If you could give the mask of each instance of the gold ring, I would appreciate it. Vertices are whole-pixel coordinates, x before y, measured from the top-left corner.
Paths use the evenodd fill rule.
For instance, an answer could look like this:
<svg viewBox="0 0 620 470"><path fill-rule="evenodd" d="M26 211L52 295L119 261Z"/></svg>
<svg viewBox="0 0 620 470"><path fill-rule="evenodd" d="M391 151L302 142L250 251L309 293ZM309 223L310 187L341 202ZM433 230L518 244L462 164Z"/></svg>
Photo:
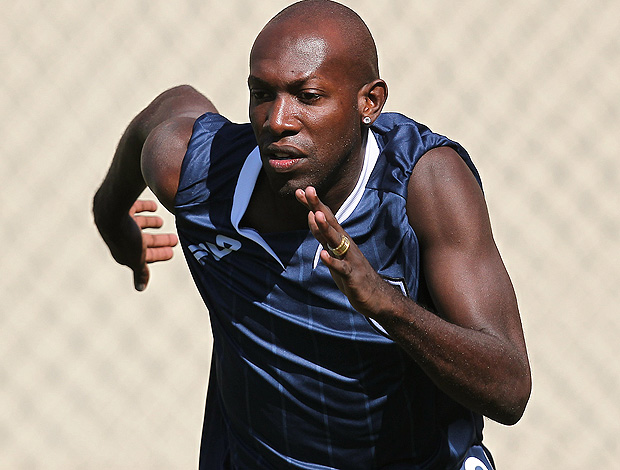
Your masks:
<svg viewBox="0 0 620 470"><path fill-rule="evenodd" d="M345 255L348 250L350 246L350 241L347 236L342 235L340 244L337 247L333 248L332 247L328 245L328 248L330 252L334 257L341 258Z"/></svg>

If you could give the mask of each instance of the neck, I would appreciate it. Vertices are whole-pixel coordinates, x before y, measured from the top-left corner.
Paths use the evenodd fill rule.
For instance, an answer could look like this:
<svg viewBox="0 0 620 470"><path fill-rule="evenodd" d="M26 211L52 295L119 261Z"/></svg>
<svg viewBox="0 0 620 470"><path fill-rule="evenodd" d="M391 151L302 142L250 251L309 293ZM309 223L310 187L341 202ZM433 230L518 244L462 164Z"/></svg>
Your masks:
<svg viewBox="0 0 620 470"><path fill-rule="evenodd" d="M291 231L308 229L307 215L308 211L302 204L298 202L294 196L281 196L273 192L270 187L266 177L262 171L259 175L247 209L241 221L242 225L256 230L260 233L269 233Z"/></svg>
<svg viewBox="0 0 620 470"><path fill-rule="evenodd" d="M360 177L361 172L364 165L368 136L367 132L363 133L360 148L351 154L345 159L341 163L332 173L333 181L325 181L323 185L316 187L317 193L322 202L328 206L335 215L345 201L353 191Z"/></svg>

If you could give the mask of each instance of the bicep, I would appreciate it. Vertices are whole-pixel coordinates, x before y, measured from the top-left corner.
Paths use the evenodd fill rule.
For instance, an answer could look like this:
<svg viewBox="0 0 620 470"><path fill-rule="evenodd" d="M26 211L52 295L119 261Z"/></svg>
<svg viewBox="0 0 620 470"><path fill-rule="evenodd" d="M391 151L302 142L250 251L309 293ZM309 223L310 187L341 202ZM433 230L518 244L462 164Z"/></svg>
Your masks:
<svg viewBox="0 0 620 470"><path fill-rule="evenodd" d="M471 171L456 152L451 149L443 147L429 151L417 164L410 179L407 208L410 222L418 237L420 245L421 263L428 290L438 314L448 321L463 327L484 331L519 341L521 326L513 288L493 238L485 201L481 190Z"/></svg>
<svg viewBox="0 0 620 470"><path fill-rule="evenodd" d="M174 199L176 195L182 162L193 130L193 124L198 117L207 112L217 113L217 110L210 100L192 87L187 85L182 85L165 91L153 100L136 118L132 124L143 140L141 159L141 168L145 181L161 202L172 213L174 208Z"/></svg>
<svg viewBox="0 0 620 470"><path fill-rule="evenodd" d="M169 119L161 123L149 133L142 150L141 166L143 175L146 183L166 209L173 213L175 196L177 192L182 165L187 146L192 134L195 119L187 117Z"/></svg>

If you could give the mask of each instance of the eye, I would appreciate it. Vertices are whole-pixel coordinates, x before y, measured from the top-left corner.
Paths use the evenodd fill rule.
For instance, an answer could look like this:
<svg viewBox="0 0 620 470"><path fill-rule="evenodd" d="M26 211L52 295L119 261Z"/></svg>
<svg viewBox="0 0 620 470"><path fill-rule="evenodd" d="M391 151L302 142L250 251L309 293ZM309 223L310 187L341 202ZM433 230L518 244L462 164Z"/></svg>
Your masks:
<svg viewBox="0 0 620 470"><path fill-rule="evenodd" d="M260 89L250 89L250 94L251 98L257 101L266 101L270 99L270 93L264 90Z"/></svg>
<svg viewBox="0 0 620 470"><path fill-rule="evenodd" d="M318 93L310 91L303 91L298 94L298 99L303 102L309 104L313 103L317 101L321 98L321 95Z"/></svg>

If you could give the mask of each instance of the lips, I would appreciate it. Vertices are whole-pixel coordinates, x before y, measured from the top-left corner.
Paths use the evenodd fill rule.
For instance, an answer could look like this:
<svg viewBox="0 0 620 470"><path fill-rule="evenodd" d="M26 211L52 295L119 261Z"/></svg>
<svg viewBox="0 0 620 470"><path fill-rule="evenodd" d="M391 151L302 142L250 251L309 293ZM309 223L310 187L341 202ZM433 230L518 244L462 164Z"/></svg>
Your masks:
<svg viewBox="0 0 620 470"><path fill-rule="evenodd" d="M276 159L292 159L296 158L296 157L288 153L282 152L276 152L272 154L271 153L270 157Z"/></svg>
<svg viewBox="0 0 620 470"><path fill-rule="evenodd" d="M286 171L292 168L298 163L300 159L269 159L269 164L274 170L279 171Z"/></svg>
<svg viewBox="0 0 620 470"><path fill-rule="evenodd" d="M277 171L287 171L293 167L305 157L301 151L294 147L286 145L285 146L272 144L265 149L264 153L271 168Z"/></svg>

